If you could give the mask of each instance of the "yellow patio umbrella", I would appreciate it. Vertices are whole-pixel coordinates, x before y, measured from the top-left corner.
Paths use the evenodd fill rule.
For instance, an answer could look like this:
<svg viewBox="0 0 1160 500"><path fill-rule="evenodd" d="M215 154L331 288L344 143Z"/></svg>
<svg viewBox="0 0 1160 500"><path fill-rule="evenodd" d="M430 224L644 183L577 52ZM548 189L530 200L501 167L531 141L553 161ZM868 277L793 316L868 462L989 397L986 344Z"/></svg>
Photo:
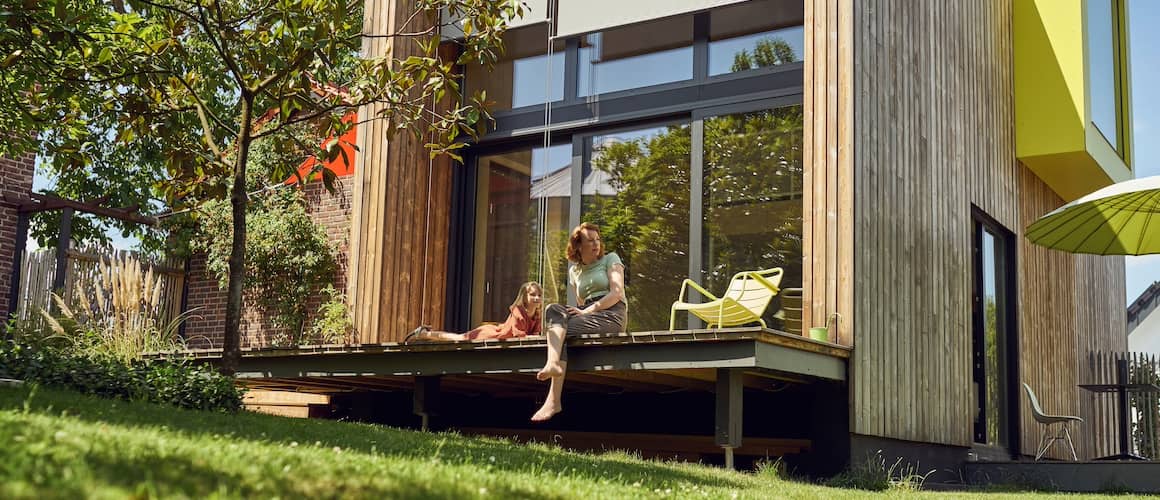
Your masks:
<svg viewBox="0 0 1160 500"><path fill-rule="evenodd" d="M1160 175L1121 182L1101 189L1065 205L1041 217L1027 228L1025 235L1032 242L1042 246L1074 253L1105 255L1139 255L1160 253Z"/></svg>

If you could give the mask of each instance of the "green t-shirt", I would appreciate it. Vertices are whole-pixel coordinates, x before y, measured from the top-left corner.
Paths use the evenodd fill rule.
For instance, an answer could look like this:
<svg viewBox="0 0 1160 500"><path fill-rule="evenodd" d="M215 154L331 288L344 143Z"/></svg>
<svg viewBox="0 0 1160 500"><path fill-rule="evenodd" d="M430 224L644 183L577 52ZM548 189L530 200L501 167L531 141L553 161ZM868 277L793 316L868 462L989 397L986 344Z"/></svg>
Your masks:
<svg viewBox="0 0 1160 500"><path fill-rule="evenodd" d="M586 303L595 298L609 293L610 287L608 272L612 266L620 264L623 268L623 263L616 252L606 254L600 259L588 265L572 263L569 268L569 284L576 287L578 291L578 301L582 304Z"/></svg>

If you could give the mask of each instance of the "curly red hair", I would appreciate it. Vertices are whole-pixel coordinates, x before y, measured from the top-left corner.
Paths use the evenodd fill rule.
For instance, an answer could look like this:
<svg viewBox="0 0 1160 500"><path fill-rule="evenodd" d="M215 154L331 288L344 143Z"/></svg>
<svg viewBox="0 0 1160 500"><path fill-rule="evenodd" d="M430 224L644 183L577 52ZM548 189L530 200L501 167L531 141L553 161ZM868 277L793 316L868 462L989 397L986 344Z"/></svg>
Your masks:
<svg viewBox="0 0 1160 500"><path fill-rule="evenodd" d="M586 230L600 234L600 230L598 226L587 222L583 222L572 230L569 239L568 245L566 251L566 256L569 261L574 263L578 263L582 262L581 251L581 246L583 242L583 236L582 231ZM604 250L602 242L601 243L598 258L604 256Z"/></svg>

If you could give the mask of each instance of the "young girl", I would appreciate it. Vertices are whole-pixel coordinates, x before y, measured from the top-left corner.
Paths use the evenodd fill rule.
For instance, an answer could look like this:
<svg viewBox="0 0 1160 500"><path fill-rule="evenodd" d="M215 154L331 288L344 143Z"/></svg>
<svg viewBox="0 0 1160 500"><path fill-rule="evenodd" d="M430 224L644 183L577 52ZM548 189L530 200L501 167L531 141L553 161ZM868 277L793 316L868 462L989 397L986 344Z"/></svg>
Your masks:
<svg viewBox="0 0 1160 500"><path fill-rule="evenodd" d="M540 335L541 329L540 306L542 302L542 288L537 282L527 282L522 285L516 299L510 307L510 313L506 321L499 325L483 325L466 333L462 334L438 331L431 331L430 327L423 325L410 332L404 340L404 344L413 339L453 341L502 339L532 335Z"/></svg>

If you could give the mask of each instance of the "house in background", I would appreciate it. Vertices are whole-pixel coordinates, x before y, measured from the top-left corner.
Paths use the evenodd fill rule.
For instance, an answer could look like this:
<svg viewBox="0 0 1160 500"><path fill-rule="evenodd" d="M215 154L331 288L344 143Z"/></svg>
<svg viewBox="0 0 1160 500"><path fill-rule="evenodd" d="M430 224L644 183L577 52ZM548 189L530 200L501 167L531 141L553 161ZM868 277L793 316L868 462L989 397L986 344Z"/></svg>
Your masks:
<svg viewBox="0 0 1160 500"><path fill-rule="evenodd" d="M1085 417L1076 443L1081 459L1110 454L1116 441L1109 403L1075 387L1092 381L1094 354L1126 350L1123 258L1070 255L1034 246L1021 237L1030 222L1082 194L1133 176L1125 1L1117 0L1032 0L937 2L739 0L537 0L506 35L506 54L493 68L463 67L465 90L484 90L496 103L494 128L464 149L464 163L425 155L422 139L403 134L387 140L382 122L360 124L358 165L353 176L348 291L362 347L298 353L256 353L242 361L247 383L340 395L351 414L406 425L411 410L428 419L427 401L441 382L450 392L440 425L534 434L521 423L544 390L525 373L542 363L542 346L518 343L414 348L393 346L418 323L460 332L479 322L500 320L519 282L544 282L548 300L566 301L562 238L581 220L602 225L604 242L627 262L631 339L583 340L568 382L569 410L552 422L551 432L596 432L604 444L626 436L710 434L715 427L751 438L805 440L819 470L830 470L878 451L943 472L969 461L1031 456L1040 433L1019 384L1030 384L1050 412ZM803 326L832 325L831 343L820 343L778 331L783 326L770 310L771 330L713 337L691 319L668 332L668 310L686 277L720 291L734 271L783 267L782 287L801 289ZM409 0L367 0L367 30L419 32L432 25ZM366 41L366 56L408 57L420 49L387 36ZM454 33L448 33L442 55L455 57ZM728 454L741 441L723 441ZM694 457L716 460L702 448Z"/></svg>
<svg viewBox="0 0 1160 500"><path fill-rule="evenodd" d="M1146 289L1127 307L1128 351L1133 352L1140 352L1156 354L1160 354L1160 314L1153 314L1160 305L1160 282L1155 282Z"/></svg>

